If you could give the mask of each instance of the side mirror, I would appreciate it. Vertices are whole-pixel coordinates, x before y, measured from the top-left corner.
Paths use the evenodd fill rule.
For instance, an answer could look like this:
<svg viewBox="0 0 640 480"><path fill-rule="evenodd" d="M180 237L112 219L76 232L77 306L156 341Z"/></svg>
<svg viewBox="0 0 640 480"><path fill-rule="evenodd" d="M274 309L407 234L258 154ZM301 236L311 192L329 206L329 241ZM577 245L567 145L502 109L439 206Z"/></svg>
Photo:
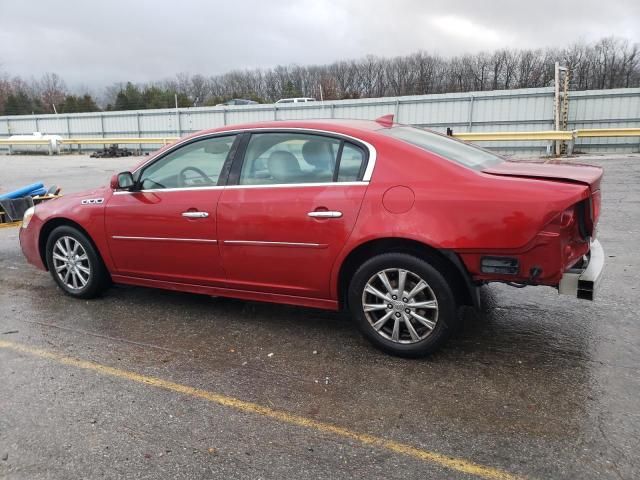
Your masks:
<svg viewBox="0 0 640 480"><path fill-rule="evenodd" d="M113 176L111 180L111 188L115 190L116 189L131 189L135 184L132 173L128 171L126 171Z"/></svg>

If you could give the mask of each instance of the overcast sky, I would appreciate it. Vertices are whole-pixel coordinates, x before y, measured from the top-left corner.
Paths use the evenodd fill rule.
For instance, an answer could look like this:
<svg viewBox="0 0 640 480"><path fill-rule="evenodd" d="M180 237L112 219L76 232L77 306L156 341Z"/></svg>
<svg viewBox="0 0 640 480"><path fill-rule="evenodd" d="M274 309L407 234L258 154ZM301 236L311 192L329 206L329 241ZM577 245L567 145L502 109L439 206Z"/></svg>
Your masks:
<svg viewBox="0 0 640 480"><path fill-rule="evenodd" d="M188 0L176 1L110 0L99 2L88 0L0 0L0 73L38 78L43 72L57 72L73 88L88 86L93 89L115 82L161 80L182 72L212 75L235 69L274 66L280 64L318 64L368 55L391 56L422 50L447 55L506 47L564 46L579 39L588 41L611 35L625 37L634 42L640 42L640 0L527 0L465 1L441 0L272 0Z"/></svg>

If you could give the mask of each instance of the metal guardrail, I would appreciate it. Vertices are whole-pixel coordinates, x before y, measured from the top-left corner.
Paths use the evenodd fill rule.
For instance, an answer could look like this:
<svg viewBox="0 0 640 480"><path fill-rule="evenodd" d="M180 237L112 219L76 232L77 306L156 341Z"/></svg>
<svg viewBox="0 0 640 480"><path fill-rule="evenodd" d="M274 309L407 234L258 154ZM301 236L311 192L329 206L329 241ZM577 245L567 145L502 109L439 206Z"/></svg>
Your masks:
<svg viewBox="0 0 640 480"><path fill-rule="evenodd" d="M545 131L486 132L465 132L453 133L452 137L471 142L494 141L569 141L569 154L577 138L612 137L640 137L640 128L602 128L600 129L580 129L568 131L549 130ZM165 145L175 142L179 137L144 137L140 138L126 137L103 138L97 137L95 138L72 138L54 141L47 139L0 139L0 145L8 145L11 152L11 146L24 145L43 145L48 147L49 155L58 150L60 145L82 145L145 144Z"/></svg>
<svg viewBox="0 0 640 480"><path fill-rule="evenodd" d="M553 141L557 140L564 141L570 141L576 138L611 137L631 137L640 136L640 128L603 128L601 129L581 129L566 131L552 131L516 132L474 132L454 133L453 136L462 140L469 141L516 141L520 140L525 141L546 140Z"/></svg>
<svg viewBox="0 0 640 480"><path fill-rule="evenodd" d="M640 128L603 128L601 129L581 129L575 130L577 137L581 138L586 137L631 137L640 136Z"/></svg>
<svg viewBox="0 0 640 480"><path fill-rule="evenodd" d="M134 138L75 138L59 140L56 143L73 145L84 144L95 144L99 145L104 144L161 144L165 145L176 141L179 137L172 137ZM0 145L49 145L52 140L48 139L0 139Z"/></svg>
<svg viewBox="0 0 640 480"><path fill-rule="evenodd" d="M571 131L537 131L535 132L473 132L453 133L453 137L466 141L516 141L520 140L524 141L547 140L572 140L575 134Z"/></svg>
<svg viewBox="0 0 640 480"><path fill-rule="evenodd" d="M549 141L547 148L547 153L551 155L551 142L563 141L567 142L567 154L572 155L577 138L615 137L640 137L640 128L603 128L601 129L579 129L568 131L560 131L556 130L548 131L526 132L475 132L453 133L453 137L466 141L476 142L479 141Z"/></svg>
<svg viewBox="0 0 640 480"><path fill-rule="evenodd" d="M548 141L547 150L547 154L552 154L551 148L554 142L566 142L566 152L569 156L573 153L576 141L579 138L612 137L640 137L640 128L604 128L600 129L581 129L566 131L560 131L556 130L548 131L526 132L476 132L454 133L453 137L466 141L476 142L481 141Z"/></svg>
<svg viewBox="0 0 640 480"><path fill-rule="evenodd" d="M60 142L64 145L91 145L132 144L157 144L166 145L174 142L180 138L178 137L151 137L141 138L120 137L116 138L78 138L64 139Z"/></svg>
<svg viewBox="0 0 640 480"><path fill-rule="evenodd" d="M135 138L126 137L110 138L103 138L73 138L60 140L46 139L0 139L0 145L6 145L9 149L9 153L12 153L12 146L29 145L41 145L47 147L49 155L56 153L60 153L60 147L63 145L101 145L124 144L135 144L140 145L145 144L166 145L178 140L178 137L157 137Z"/></svg>

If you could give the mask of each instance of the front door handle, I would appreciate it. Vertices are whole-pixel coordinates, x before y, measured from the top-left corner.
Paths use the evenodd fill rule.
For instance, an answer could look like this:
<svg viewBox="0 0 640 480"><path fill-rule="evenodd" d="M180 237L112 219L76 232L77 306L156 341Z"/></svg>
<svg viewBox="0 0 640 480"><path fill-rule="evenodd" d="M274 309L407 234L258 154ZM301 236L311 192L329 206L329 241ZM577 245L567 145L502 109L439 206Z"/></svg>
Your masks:
<svg viewBox="0 0 640 480"><path fill-rule="evenodd" d="M313 211L306 214L310 217L319 218L338 218L342 217L343 213L339 211Z"/></svg>
<svg viewBox="0 0 640 480"><path fill-rule="evenodd" d="M188 218L206 218L210 215L209 214L208 212L196 211L187 211L182 213L182 216Z"/></svg>

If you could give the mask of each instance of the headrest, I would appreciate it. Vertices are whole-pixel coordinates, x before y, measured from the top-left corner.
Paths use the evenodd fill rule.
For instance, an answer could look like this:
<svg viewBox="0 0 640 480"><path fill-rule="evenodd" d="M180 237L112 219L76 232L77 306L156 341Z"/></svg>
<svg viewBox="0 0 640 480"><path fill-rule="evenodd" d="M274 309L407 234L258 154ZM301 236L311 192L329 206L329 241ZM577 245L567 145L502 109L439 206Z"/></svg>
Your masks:
<svg viewBox="0 0 640 480"><path fill-rule="evenodd" d="M329 149L329 145L327 142L316 140L309 140L302 146L302 154L306 162L317 169L324 170L331 170L331 163L333 156Z"/></svg>
<svg viewBox="0 0 640 480"><path fill-rule="evenodd" d="M287 180L300 175L301 171L298 161L293 154L286 151L275 151L268 157L268 168L272 177L277 180Z"/></svg>

